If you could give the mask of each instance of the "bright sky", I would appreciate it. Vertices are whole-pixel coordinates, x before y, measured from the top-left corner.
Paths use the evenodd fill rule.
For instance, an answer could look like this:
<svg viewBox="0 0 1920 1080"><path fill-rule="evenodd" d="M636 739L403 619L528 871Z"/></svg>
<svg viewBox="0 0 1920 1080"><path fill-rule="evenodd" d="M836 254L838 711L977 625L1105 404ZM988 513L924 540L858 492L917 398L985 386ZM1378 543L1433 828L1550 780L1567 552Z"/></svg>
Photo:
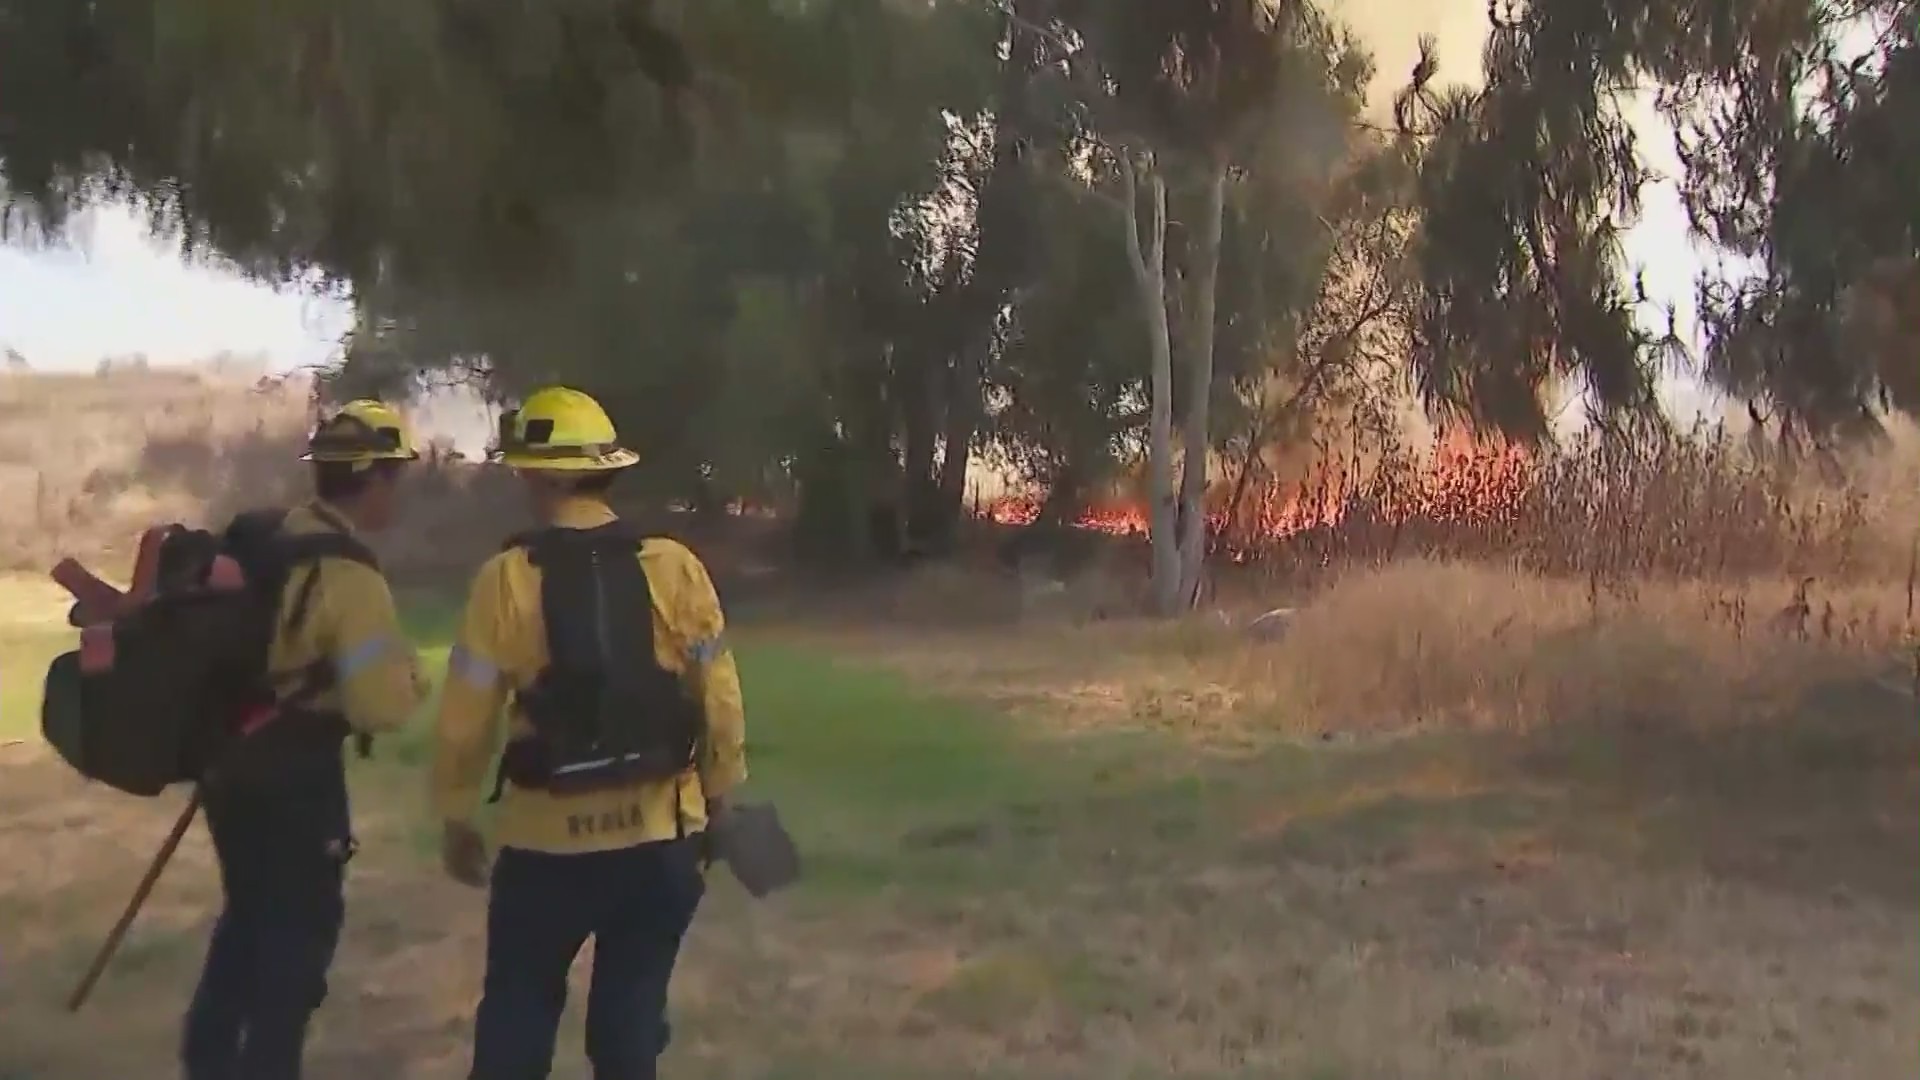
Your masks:
<svg viewBox="0 0 1920 1080"><path fill-rule="evenodd" d="M11 347L41 370L91 369L102 357L144 353L155 363L202 360L222 351L266 355L272 368L282 370L326 361L337 355L339 338L353 325L350 309L340 298L260 287L216 266L184 264L177 252L153 237L133 211L116 207L85 212L66 242L29 247L0 246L0 347Z"/></svg>
<svg viewBox="0 0 1920 1080"><path fill-rule="evenodd" d="M63 241L30 247L0 245L0 349L14 349L37 371L92 370L102 358L143 354L154 364L205 361L222 352L261 359L269 371L282 372L338 360L342 337L354 324L350 306L338 294L294 287L275 289L249 281L216 264L184 262L175 247L154 237L138 214L123 207L104 207L81 214ZM415 408L415 421L424 437L445 437L470 454L482 450L491 429L490 417L478 396L442 392Z"/></svg>

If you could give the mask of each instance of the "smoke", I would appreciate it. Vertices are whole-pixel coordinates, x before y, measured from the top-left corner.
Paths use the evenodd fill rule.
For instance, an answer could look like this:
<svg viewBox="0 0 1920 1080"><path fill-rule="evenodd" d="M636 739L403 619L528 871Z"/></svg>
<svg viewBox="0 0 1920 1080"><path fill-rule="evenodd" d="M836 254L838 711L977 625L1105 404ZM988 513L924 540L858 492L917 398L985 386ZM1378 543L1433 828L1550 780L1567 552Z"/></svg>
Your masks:
<svg viewBox="0 0 1920 1080"><path fill-rule="evenodd" d="M1328 13L1346 24L1373 53L1377 70L1368 95L1368 111L1375 121L1388 122L1394 93L1407 84L1419 56L1419 39L1426 34L1436 38L1440 84L1478 85L1481 78L1481 57L1489 27L1485 0L1338 0L1328 5Z"/></svg>

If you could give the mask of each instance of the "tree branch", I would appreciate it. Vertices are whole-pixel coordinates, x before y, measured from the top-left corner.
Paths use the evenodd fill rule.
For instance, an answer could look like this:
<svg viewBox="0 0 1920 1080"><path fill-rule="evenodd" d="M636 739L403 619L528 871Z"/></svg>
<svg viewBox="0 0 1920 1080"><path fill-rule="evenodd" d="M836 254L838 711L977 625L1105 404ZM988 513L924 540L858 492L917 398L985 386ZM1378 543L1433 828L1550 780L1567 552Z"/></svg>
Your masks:
<svg viewBox="0 0 1920 1080"><path fill-rule="evenodd" d="M1137 281L1145 281L1147 274L1147 267L1139 235L1138 208L1139 204L1138 181L1130 154L1122 152L1118 155L1123 183L1126 236L1126 250Z"/></svg>
<svg viewBox="0 0 1920 1080"><path fill-rule="evenodd" d="M1150 173L1150 186L1153 200L1152 215L1150 219L1152 271L1156 280L1164 282L1165 266L1165 249L1168 220L1168 197L1166 185L1151 151L1147 151L1146 158Z"/></svg>

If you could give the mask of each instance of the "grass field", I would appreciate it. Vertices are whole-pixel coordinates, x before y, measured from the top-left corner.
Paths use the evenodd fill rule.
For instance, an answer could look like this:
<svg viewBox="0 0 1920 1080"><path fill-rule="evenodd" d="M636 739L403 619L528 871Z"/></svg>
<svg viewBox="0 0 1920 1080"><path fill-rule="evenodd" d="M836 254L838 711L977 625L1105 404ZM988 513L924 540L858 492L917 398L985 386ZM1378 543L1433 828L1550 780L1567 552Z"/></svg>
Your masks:
<svg viewBox="0 0 1920 1080"><path fill-rule="evenodd" d="M1072 627L913 635L849 628L750 626L739 633L757 796L777 798L809 857L806 885L761 905L722 882L701 914L675 986L671 1077L1267 1077L1303 1080L1524 1077L1905 1078L1920 1074L1920 866L1920 755L1912 699L1863 681L1814 686L1788 706L1728 730L1610 717L1533 729L1501 722L1317 726L1327 715L1404 707L1384 678L1343 700L1331 688L1342 650L1384 647L1308 613L1286 644L1254 646L1205 628ZM45 1080L165 1075L218 890L206 845L196 830L86 1013L70 1018L59 1005L178 807L85 791L29 743L0 752L0 1078ZM461 1077L481 967L481 897L440 877L422 804L423 740L400 736L354 774L363 849L352 870L349 927L309 1058L319 1080ZM18 614L0 632L0 740L30 733L33 702L25 678L61 641L59 627ZM1485 719L1495 692L1529 706L1545 700L1534 675L1491 654L1497 686L1479 678L1464 696ZM1622 671L1543 631L1557 671L1598 666L1586 693ZM566 1025L558 1076L580 1075L578 1010ZM1668 699L1676 691L1647 677L1617 690L1628 703ZM1703 680L1716 669L1676 652L1673 677ZM446 619L420 619L422 644L435 646ZM1402 595L1396 625L1420 623Z"/></svg>

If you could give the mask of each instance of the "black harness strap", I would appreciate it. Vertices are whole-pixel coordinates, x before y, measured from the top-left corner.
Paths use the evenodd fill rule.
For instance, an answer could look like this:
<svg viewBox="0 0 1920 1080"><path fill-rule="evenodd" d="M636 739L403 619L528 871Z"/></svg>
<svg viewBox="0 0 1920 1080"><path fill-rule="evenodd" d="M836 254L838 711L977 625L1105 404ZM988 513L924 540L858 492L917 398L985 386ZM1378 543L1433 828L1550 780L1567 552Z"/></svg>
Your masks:
<svg viewBox="0 0 1920 1080"><path fill-rule="evenodd" d="M282 597L289 577L302 569L306 571L285 613L276 619L276 635L287 635L298 631L310 616L323 558L338 558L378 570L380 564L370 548L350 533L350 526L326 508L315 504L308 509L327 527L325 531L289 535L284 529L287 511L276 511L242 515L228 530L230 540L258 544L271 562L274 578L264 583ZM269 675L269 682L277 688L292 680L285 693L275 692L279 709L296 712L337 685L337 673L333 658L323 656L294 671ZM371 736L355 734L356 753L364 760L372 755Z"/></svg>
<svg viewBox="0 0 1920 1080"><path fill-rule="evenodd" d="M637 561L647 539L617 521L589 529L550 528L512 537L502 550L522 549L541 576L541 606L549 663L534 685L518 692L517 709L536 727L536 735L520 753L540 753L542 706L551 704L564 717L575 710L604 708L598 697L608 685L607 675L628 672L634 663L657 665L651 582ZM510 779L523 784L524 769L516 775L512 744L499 765L489 803L499 802ZM675 836L685 837L686 817L679 803L685 786L681 773L674 776ZM608 560L636 560L611 579L601 575ZM561 700L540 702L538 697L557 688Z"/></svg>
<svg viewBox="0 0 1920 1080"><path fill-rule="evenodd" d="M584 619L569 603L580 595L579 583L562 577L572 569L567 560L582 553L592 556L615 553L637 559L645 541L617 520L589 529L550 527L513 535L503 544L502 551L524 550L532 568L540 572L542 622L547 645L549 667L585 664L600 670L620 661L610 655L613 645L606 628L605 598L594 591L595 617ZM509 762L503 754L488 801L489 805L501 800L508 780ZM644 642L633 642L652 650L650 594ZM642 589L651 589L643 571L640 576Z"/></svg>

